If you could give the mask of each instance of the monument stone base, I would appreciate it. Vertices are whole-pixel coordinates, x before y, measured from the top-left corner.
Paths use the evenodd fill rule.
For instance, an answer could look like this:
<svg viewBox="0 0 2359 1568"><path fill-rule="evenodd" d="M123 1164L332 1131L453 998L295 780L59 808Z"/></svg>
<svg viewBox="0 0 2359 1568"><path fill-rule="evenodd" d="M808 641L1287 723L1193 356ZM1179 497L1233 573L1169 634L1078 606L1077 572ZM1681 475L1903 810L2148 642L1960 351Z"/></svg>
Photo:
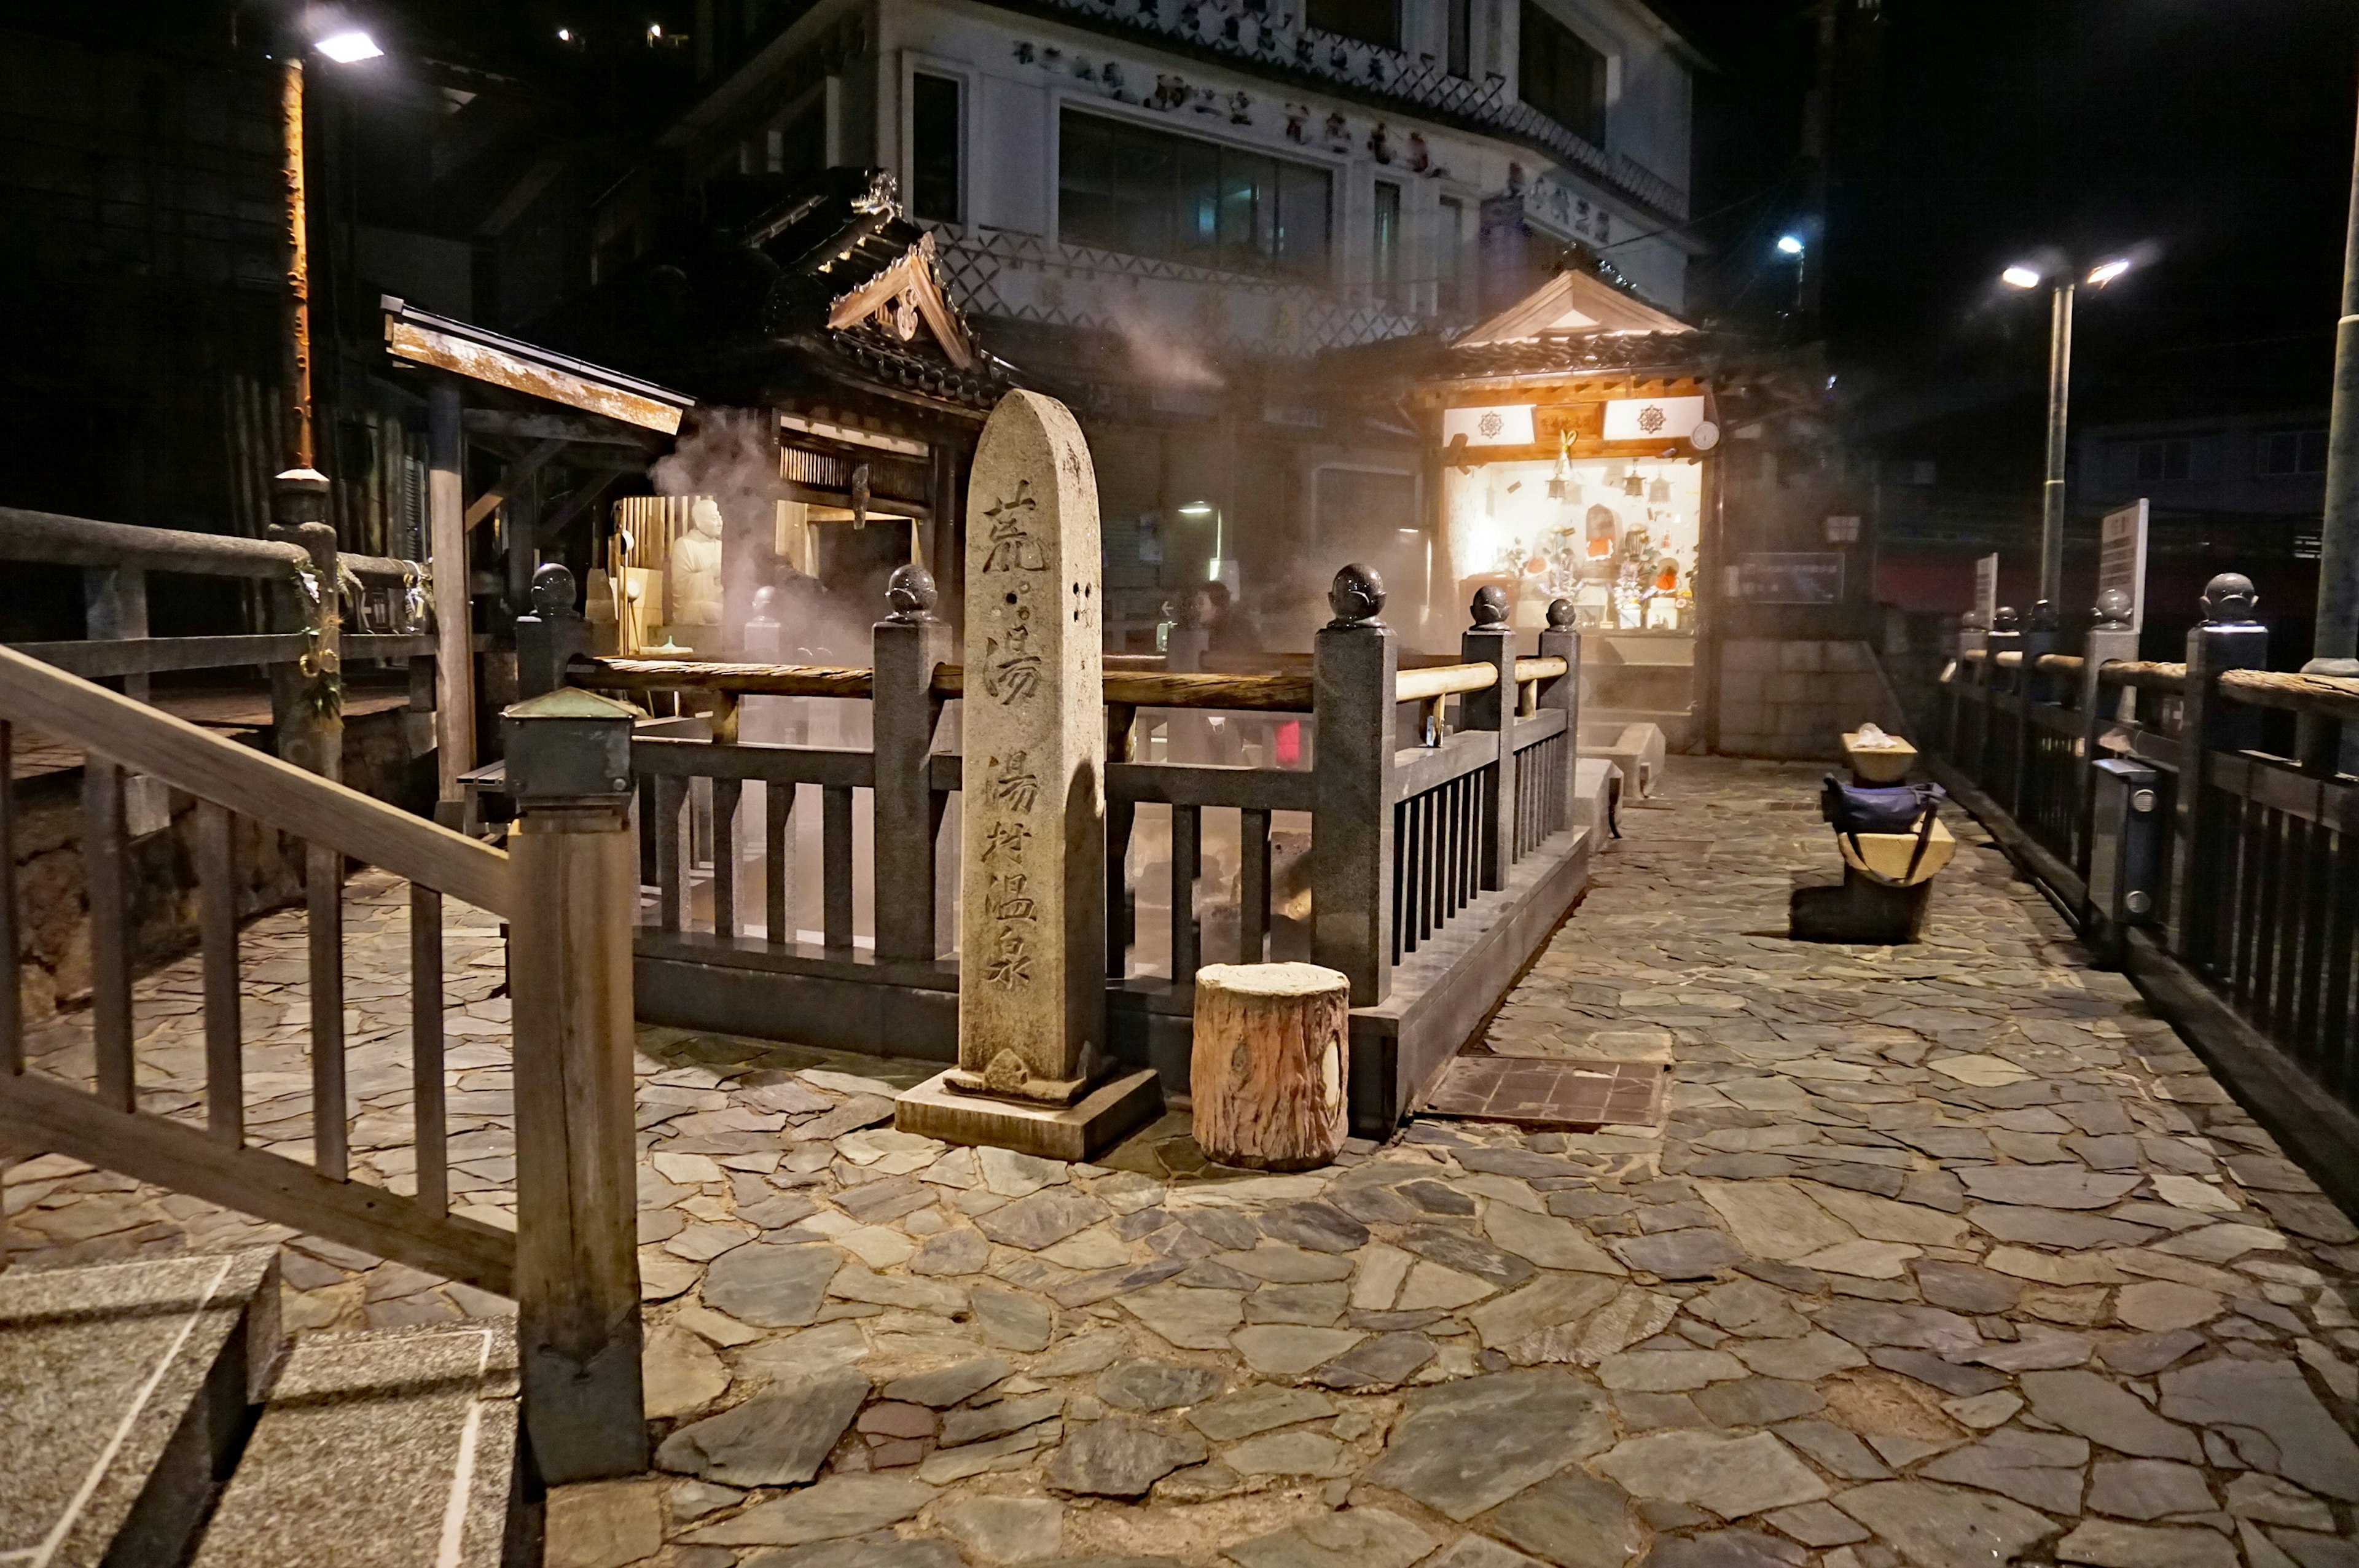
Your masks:
<svg viewBox="0 0 2359 1568"><path fill-rule="evenodd" d="M958 1144L995 1146L1035 1156L1068 1162L1089 1160L1161 1111L1161 1098L1157 1074L1148 1068L1113 1078L1069 1106L1038 1105L961 1092L948 1086L949 1071L935 1076L896 1098L896 1129Z"/></svg>

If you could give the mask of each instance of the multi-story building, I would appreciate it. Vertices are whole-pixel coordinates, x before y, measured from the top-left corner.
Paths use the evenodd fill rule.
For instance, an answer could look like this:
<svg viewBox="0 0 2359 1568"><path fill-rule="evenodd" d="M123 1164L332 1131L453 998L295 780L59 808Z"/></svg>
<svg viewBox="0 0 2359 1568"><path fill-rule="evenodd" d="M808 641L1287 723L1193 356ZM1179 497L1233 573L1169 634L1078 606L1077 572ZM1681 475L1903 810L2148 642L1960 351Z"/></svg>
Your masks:
<svg viewBox="0 0 2359 1568"><path fill-rule="evenodd" d="M1343 410L1325 396L1315 357L1322 351L1471 323L1567 263L1600 272L1670 312L1685 301L1692 50L1636 0L704 0L690 40L704 88L662 140L673 155L613 193L598 215L594 268L603 274L663 247L678 203L664 169L686 182L871 165L897 174L908 214L933 228L947 280L998 351L1081 408L1099 465L1112 622L1147 636L1173 589L1215 576L1267 610L1314 593L1333 563L1421 527L1430 510L1410 425Z"/></svg>

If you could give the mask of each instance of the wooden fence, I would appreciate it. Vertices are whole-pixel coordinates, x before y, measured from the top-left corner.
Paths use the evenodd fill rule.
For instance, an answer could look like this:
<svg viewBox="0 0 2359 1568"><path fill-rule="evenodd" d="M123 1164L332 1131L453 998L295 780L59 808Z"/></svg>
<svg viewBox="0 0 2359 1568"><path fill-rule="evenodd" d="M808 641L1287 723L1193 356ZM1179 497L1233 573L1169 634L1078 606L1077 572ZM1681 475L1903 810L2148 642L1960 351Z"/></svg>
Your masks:
<svg viewBox="0 0 2359 1568"><path fill-rule="evenodd" d="M2346 1166L2344 1191L2359 1189L2359 782L2343 766L2341 728L2359 719L2359 679L2267 670L2267 630L2254 619L2250 581L2231 574L2213 579L2183 664L2138 661L2135 631L2101 622L2071 654L2050 627L1965 633L1966 647L1943 678L1935 770L2049 886L2101 955L2121 963L2183 1031L2225 1054L2214 1065L2244 1096L2267 1104L2282 1137L2307 1149L2314 1169Z"/></svg>
<svg viewBox="0 0 2359 1568"><path fill-rule="evenodd" d="M1109 1036L1114 1052L1185 1088L1193 975L1200 963L1298 955L1342 970L1353 986L1353 1119L1372 1134L1395 1124L1474 1028L1582 885L1591 843L1572 824L1579 642L1565 615L1541 635L1540 657L1520 659L1495 606L1479 603L1458 663L1403 669L1395 634L1380 622L1381 588L1346 569L1336 600L1353 610L1318 633L1312 656L1265 674L1170 669L1127 658L1105 671ZM955 796L962 773L953 737L964 672L949 662L949 632L922 610L877 623L870 669L587 658L569 586L518 631L522 682L673 695L706 712L690 722L643 727L632 755L639 792L645 914L637 943L641 1015L657 1021L946 1060L955 1058ZM752 705L766 696L865 703L869 745L821 745L748 739ZM1234 852L1216 889L1208 883L1209 824L1227 834L1234 813ZM1203 762L1198 751L1247 752L1253 760Z"/></svg>

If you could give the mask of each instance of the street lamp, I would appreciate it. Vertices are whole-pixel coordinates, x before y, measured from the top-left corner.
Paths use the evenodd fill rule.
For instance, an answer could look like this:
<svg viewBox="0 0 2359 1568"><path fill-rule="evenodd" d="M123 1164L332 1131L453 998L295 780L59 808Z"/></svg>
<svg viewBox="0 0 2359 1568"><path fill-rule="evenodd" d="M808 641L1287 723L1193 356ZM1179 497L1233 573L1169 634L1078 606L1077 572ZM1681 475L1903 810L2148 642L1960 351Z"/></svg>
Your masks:
<svg viewBox="0 0 2359 1568"><path fill-rule="evenodd" d="M2070 265L2018 262L2003 268L1999 280L2010 287L2027 292L2046 282L2051 287L2051 330L2045 477L2043 489L2038 598L2051 607L2060 602L2066 492L2067 435L2071 352L2076 287L2076 268ZM2126 256L2104 259L2088 271L2085 282L2100 289L2130 272L2133 263Z"/></svg>

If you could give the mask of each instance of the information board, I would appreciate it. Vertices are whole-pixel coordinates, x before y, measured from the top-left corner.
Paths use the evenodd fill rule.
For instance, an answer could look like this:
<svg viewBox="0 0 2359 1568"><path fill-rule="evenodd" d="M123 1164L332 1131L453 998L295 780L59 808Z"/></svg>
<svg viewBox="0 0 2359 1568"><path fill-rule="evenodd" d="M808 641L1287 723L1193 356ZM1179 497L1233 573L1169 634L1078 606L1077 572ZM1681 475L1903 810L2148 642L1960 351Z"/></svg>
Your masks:
<svg viewBox="0 0 2359 1568"><path fill-rule="evenodd" d="M1997 602L1999 556L1994 553L1976 559L1973 616L1975 628L1985 632L1993 629Z"/></svg>
<svg viewBox="0 0 2359 1568"><path fill-rule="evenodd" d="M2097 589L2100 600L2108 589L2120 589L2131 602L2126 620L2131 629L2142 631L2147 567L2149 503L2142 497L2133 504L2107 514L2103 519Z"/></svg>
<svg viewBox="0 0 2359 1568"><path fill-rule="evenodd" d="M1838 552L1814 553L1756 552L1738 555L1734 575L1735 598L1750 603L1830 605L1840 603L1843 596L1843 555Z"/></svg>

